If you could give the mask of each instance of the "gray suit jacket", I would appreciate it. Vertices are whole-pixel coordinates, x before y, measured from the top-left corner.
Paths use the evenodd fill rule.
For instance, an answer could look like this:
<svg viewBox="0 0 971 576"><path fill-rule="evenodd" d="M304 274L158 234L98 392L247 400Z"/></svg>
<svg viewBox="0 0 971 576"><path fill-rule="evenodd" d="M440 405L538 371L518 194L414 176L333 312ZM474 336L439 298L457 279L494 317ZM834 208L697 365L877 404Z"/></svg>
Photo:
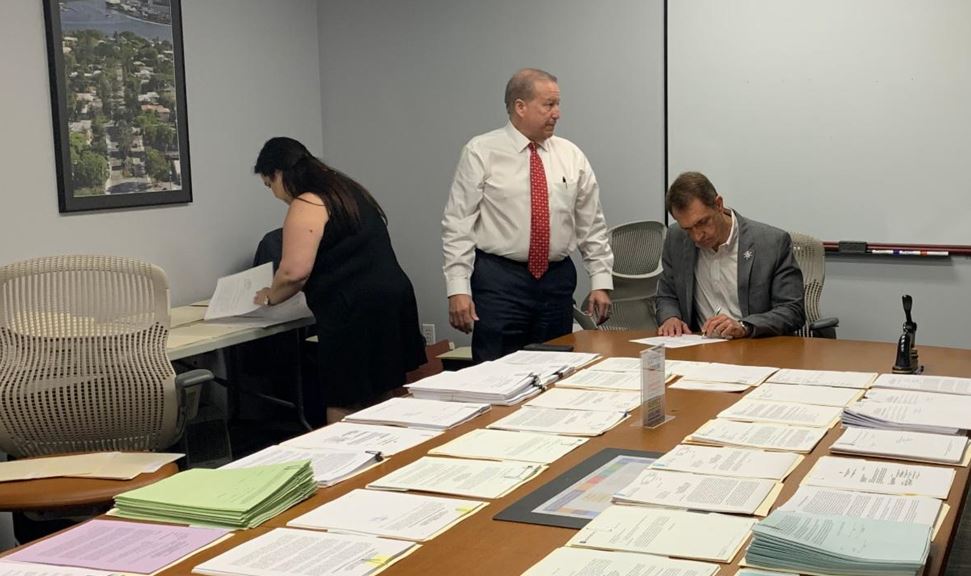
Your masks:
<svg viewBox="0 0 971 576"><path fill-rule="evenodd" d="M738 297L743 320L753 325L753 337L790 334L805 325L803 275L793 257L790 235L783 230L745 218L736 212L738 227ZM672 316L679 317L693 330L699 330L694 308L695 270L698 249L685 231L675 224L668 229L662 253L663 272L659 280L657 295L657 321L659 325Z"/></svg>

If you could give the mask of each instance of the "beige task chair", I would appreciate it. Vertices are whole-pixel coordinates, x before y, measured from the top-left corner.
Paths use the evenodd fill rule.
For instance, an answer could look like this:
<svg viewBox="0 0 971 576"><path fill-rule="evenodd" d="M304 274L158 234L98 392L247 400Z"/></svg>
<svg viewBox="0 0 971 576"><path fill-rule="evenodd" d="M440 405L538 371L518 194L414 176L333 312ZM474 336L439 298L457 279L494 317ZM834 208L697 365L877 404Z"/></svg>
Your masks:
<svg viewBox="0 0 971 576"><path fill-rule="evenodd" d="M613 279L614 287L611 297L613 308L611 318L599 326L581 311L587 309L587 301L582 302L580 309L574 308L574 318L583 329L618 330L653 330L657 328L655 316L657 283L662 270L661 259L666 228L660 221L642 221L620 225L610 230L610 242L614 256Z"/></svg>
<svg viewBox="0 0 971 576"><path fill-rule="evenodd" d="M836 338L836 329L839 324L838 318L833 317L821 318L820 307L820 300L825 278L825 250L821 241L808 235L797 233L790 233L793 254L803 274L804 292L804 301L806 324L795 333L799 336L813 337Z"/></svg>
<svg viewBox="0 0 971 576"><path fill-rule="evenodd" d="M193 370L177 377L165 352L169 323L167 278L159 267L132 259L101 256L61 256L34 259L0 267L0 450L18 458L72 452L95 451L152 451L168 448L180 439L186 419L186 389L213 377L207 370Z"/></svg>

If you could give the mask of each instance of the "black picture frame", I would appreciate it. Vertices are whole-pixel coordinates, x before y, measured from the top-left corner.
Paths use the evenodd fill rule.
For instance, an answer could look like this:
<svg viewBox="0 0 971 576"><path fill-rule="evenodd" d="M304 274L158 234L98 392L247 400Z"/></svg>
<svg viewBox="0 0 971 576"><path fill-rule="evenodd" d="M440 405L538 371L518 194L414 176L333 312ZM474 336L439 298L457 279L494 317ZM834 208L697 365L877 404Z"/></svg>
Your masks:
<svg viewBox="0 0 971 576"><path fill-rule="evenodd" d="M192 201L180 0L44 0L59 206L60 213L188 203Z"/></svg>

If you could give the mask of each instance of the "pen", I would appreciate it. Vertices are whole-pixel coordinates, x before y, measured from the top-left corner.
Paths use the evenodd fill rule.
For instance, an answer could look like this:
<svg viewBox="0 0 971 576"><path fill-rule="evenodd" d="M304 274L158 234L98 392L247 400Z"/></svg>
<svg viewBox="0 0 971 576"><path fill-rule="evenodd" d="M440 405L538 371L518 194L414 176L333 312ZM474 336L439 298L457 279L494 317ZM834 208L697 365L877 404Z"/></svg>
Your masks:
<svg viewBox="0 0 971 576"><path fill-rule="evenodd" d="M565 176L562 177L562 181L565 185L567 181L566 180Z"/></svg>
<svg viewBox="0 0 971 576"><path fill-rule="evenodd" d="M722 307L721 306L717 306L714 311L712 315L712 317L718 316L721 312L722 311ZM703 333L704 338L705 337L711 337L711 332Z"/></svg>
<svg viewBox="0 0 971 576"><path fill-rule="evenodd" d="M915 256L950 256L949 251L931 250L912 250L890 249L872 249L869 253L879 255L892 255Z"/></svg>

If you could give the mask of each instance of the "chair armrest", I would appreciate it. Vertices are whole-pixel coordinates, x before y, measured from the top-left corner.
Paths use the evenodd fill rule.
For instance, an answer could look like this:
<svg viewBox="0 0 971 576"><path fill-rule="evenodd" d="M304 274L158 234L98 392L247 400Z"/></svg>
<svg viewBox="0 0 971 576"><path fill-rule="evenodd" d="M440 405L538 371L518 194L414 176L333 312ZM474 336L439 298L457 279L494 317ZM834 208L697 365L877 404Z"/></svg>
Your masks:
<svg viewBox="0 0 971 576"><path fill-rule="evenodd" d="M819 330L830 328L835 328L839 326L839 319L835 317L830 317L826 318L822 318L816 321L809 324L809 328L814 331Z"/></svg>
<svg viewBox="0 0 971 576"><path fill-rule="evenodd" d="M184 431L185 424L196 416L198 410L202 384L214 380L214 376L211 371L203 369L194 369L175 375L175 385L178 396L179 408L179 414L177 424L178 435L181 436Z"/></svg>
<svg viewBox="0 0 971 576"><path fill-rule="evenodd" d="M583 330L596 330L597 326L592 318L584 313L574 305L573 312L573 317L576 323L580 325Z"/></svg>

